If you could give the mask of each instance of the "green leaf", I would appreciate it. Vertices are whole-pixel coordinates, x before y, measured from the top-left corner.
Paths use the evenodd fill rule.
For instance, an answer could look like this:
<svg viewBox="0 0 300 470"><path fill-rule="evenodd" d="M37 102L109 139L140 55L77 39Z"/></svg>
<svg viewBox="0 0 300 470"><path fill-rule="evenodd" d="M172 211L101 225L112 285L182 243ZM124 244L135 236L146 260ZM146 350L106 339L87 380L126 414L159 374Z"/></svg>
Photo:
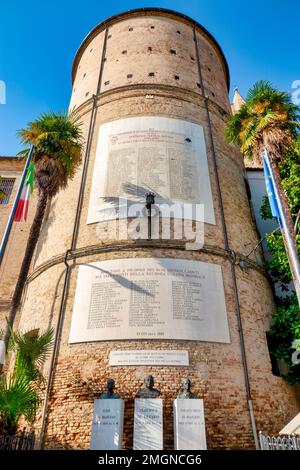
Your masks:
<svg viewBox="0 0 300 470"><path fill-rule="evenodd" d="M77 113L73 112L69 114L63 111L59 113L50 112L48 113L42 113L35 121L29 122L27 128L18 131L18 135L22 143L26 145L34 145L33 160L35 163L35 177L38 188L47 188L51 197L60 189L65 187L69 179L73 178L76 170L80 164L83 144L83 138L81 128L82 124ZM27 155L28 149L20 151L18 155L22 156Z"/></svg>
<svg viewBox="0 0 300 470"><path fill-rule="evenodd" d="M29 147L28 149L25 149L20 151L15 155L18 157L23 158L28 156L30 151Z"/></svg>
<svg viewBox="0 0 300 470"><path fill-rule="evenodd" d="M16 354L14 368L12 374L2 374L0 377L0 428L5 432L12 433L16 431L20 418L23 417L29 422L34 421L39 403L38 386L40 381L45 381L40 369L49 355L52 346L53 332L52 328L45 331L39 334L38 330L27 333L11 332L10 347Z"/></svg>

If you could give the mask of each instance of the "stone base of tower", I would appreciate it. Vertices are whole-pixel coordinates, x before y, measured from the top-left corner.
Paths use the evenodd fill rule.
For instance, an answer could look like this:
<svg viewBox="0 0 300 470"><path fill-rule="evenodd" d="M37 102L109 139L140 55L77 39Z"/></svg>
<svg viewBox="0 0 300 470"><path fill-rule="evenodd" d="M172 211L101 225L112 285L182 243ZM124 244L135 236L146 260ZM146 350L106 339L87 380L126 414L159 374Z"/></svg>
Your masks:
<svg viewBox="0 0 300 470"><path fill-rule="evenodd" d="M123 449L132 449L133 439L134 395L141 386L143 377L150 373L155 377L155 385L161 388L164 402L164 450L174 450L173 427L173 401L180 388L181 377L188 375L194 384L193 391L204 400L207 449L255 449L246 400L245 388L242 380L234 379L239 371L234 363L221 372L216 358L210 367L205 360L206 347L188 345L184 342L176 345L179 349L188 349L191 357L192 368L180 369L173 368L135 367L109 368L107 364L107 345L97 348L87 346L75 355L79 364L86 363L86 367L75 367L73 355L64 357L57 365L56 375L49 405L45 444L45 449L89 449L91 432L94 399L98 398L107 378L111 376L115 378L118 390L125 402ZM282 383L282 379L271 377L256 384L253 400L258 429L275 434L297 413L291 387ZM153 343L142 344L132 344L132 348L153 348ZM174 344L169 342L155 346L165 349L174 348ZM110 350L124 347L122 343L108 345Z"/></svg>

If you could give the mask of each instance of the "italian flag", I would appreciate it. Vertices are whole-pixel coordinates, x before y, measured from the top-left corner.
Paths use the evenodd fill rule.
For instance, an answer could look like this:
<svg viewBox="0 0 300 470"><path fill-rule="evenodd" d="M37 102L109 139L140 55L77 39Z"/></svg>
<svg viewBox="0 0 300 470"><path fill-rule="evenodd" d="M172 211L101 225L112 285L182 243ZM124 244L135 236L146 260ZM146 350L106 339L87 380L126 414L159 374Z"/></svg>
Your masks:
<svg viewBox="0 0 300 470"><path fill-rule="evenodd" d="M14 218L14 221L18 222L27 221L27 216L29 203L30 195L33 191L34 181L34 164L35 163L31 162L28 168L26 178L16 210Z"/></svg>

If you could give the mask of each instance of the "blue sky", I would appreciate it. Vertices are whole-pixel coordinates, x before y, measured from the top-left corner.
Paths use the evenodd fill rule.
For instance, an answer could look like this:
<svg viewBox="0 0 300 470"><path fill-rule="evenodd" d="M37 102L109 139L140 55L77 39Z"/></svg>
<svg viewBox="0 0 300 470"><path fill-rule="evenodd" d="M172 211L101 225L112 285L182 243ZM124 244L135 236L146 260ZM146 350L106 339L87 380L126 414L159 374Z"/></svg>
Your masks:
<svg viewBox="0 0 300 470"><path fill-rule="evenodd" d="M232 88L236 84L243 95L257 79L268 79L277 87L291 92L291 83L300 78L299 44L300 12L296 2L289 0L253 0L249 2L234 0L167 0L153 1L114 0L106 2L98 0L53 0L49 1L35 0L5 0L0 7L0 79L6 83L6 105L0 104L0 155L14 155L20 148L16 135L16 130L21 128L43 111L67 109L71 90L71 67L74 55L82 40L93 27L107 17L128 9L153 6L172 9L186 14L194 18L210 31L221 45L229 64Z"/></svg>

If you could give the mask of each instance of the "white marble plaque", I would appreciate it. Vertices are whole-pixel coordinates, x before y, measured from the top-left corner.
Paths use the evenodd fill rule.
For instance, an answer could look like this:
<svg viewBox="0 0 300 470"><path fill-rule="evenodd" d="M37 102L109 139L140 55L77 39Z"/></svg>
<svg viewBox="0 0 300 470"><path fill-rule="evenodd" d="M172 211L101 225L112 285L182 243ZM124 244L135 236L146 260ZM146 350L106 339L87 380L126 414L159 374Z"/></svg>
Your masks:
<svg viewBox="0 0 300 470"><path fill-rule="evenodd" d="M300 413L299 413L279 432L280 435L285 434L283 435L291 434L295 434L300 435Z"/></svg>
<svg viewBox="0 0 300 470"><path fill-rule="evenodd" d="M79 266L79 270L69 339L70 343L107 340L138 339L175 339L208 341L230 343L221 267L215 264L187 260L163 258L130 258L96 262Z"/></svg>
<svg viewBox="0 0 300 470"><path fill-rule="evenodd" d="M135 399L134 418L134 427L133 450L159 450L163 449L163 399L142 399Z"/></svg>
<svg viewBox="0 0 300 470"><path fill-rule="evenodd" d="M116 215L115 209L118 198L128 201L145 201L145 193L152 190L156 195L156 203L160 204L166 202L184 204L191 203L204 205L204 221L201 213L197 214L200 220L215 225L214 211L203 126L184 120L153 116L139 116L109 122L100 126L93 175L87 221L88 224L110 219L126 217L128 212L122 210ZM186 212L185 217L189 218Z"/></svg>
<svg viewBox="0 0 300 470"><path fill-rule="evenodd" d="M129 366L145 365L166 366L189 366L189 360L188 351L182 350L118 350L114 351L111 351L109 355L109 366L120 366L124 365Z"/></svg>
<svg viewBox="0 0 300 470"><path fill-rule="evenodd" d="M176 450L206 450L206 438L204 412L204 404L202 399L177 399L173 401L174 415L174 442Z"/></svg>
<svg viewBox="0 0 300 470"><path fill-rule="evenodd" d="M91 441L90 446L91 450L120 450L122 447L123 427L124 413L124 403L122 399L98 399L94 401L94 409L92 426Z"/></svg>

